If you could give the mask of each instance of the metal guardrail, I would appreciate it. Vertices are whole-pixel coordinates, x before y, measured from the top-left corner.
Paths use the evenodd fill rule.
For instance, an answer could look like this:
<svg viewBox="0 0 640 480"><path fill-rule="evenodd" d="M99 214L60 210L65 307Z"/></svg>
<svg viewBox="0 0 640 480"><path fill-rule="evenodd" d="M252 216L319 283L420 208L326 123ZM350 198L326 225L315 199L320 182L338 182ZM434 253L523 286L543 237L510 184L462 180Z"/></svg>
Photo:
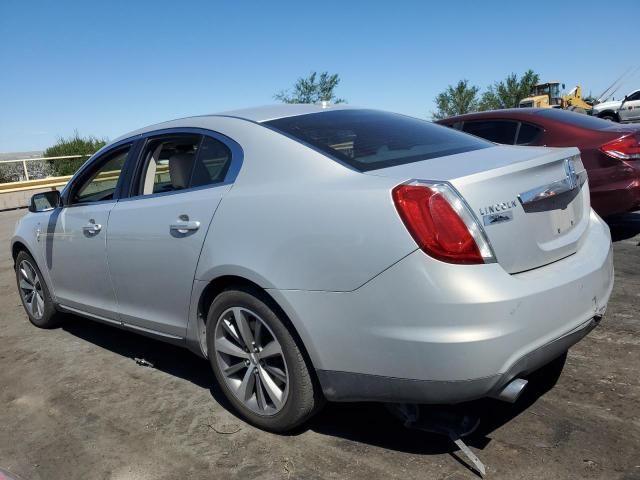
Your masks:
<svg viewBox="0 0 640 480"><path fill-rule="evenodd" d="M4 183L0 183L0 194L7 193L11 193L36 189L42 189L49 188L53 189L64 186L70 180L72 176L65 176L49 177L41 179Z"/></svg>
<svg viewBox="0 0 640 480"><path fill-rule="evenodd" d="M21 182L30 181L28 168L27 167L27 162L41 161L52 161L68 159L81 159L90 157L92 155L71 155L67 156L45 157L28 158L18 159L4 160L0 160L0 165L6 164L17 163L21 163L24 176L24 181L19 181ZM0 183L0 187L4 185L18 183L20 182L8 182L6 183Z"/></svg>

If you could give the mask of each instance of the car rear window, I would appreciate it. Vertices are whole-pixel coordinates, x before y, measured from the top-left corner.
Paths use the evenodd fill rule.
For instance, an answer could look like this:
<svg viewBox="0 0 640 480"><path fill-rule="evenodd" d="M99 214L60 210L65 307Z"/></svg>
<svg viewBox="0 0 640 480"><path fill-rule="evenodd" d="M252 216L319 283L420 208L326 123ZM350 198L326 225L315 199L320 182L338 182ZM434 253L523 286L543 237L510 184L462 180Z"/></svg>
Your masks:
<svg viewBox="0 0 640 480"><path fill-rule="evenodd" d="M398 114L371 110L353 109L321 112L266 121L265 125L312 146L326 154L360 171L366 171L415 162L495 146L491 143L430 122Z"/></svg>
<svg viewBox="0 0 640 480"><path fill-rule="evenodd" d="M566 123L582 128L596 130L611 129L612 123L608 121L595 117L586 114L573 112L559 109L541 109L533 113L537 115Z"/></svg>

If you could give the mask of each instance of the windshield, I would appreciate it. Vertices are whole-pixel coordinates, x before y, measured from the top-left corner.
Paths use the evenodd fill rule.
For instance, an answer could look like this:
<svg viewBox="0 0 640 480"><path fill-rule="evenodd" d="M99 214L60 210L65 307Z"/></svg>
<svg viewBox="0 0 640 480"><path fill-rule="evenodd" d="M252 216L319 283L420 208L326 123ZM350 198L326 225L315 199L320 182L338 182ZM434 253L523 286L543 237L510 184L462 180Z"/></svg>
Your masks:
<svg viewBox="0 0 640 480"><path fill-rule="evenodd" d="M475 150L495 146L492 143L431 122L397 114L372 110L348 109L322 112L267 121L265 125L312 146L326 154L360 171L367 171Z"/></svg>

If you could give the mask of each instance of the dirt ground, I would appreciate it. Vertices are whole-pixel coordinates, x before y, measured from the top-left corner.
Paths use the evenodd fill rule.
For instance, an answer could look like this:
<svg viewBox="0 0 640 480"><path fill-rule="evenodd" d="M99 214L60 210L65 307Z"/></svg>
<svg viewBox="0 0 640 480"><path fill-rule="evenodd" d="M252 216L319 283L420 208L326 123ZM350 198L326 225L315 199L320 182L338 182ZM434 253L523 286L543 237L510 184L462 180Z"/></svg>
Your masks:
<svg viewBox="0 0 640 480"><path fill-rule="evenodd" d="M411 479L477 479L453 444L444 437L403 429L382 406L366 404L331 404L302 431L284 437L254 429L235 417L221 398L207 363L184 350L70 315L65 327L49 332L30 326L17 294L8 244L15 221L24 211L0 212L0 466L27 480L88 479L143 480L219 478L264 479L386 478ZM615 240L616 283L605 320L588 337L572 349L557 385L539 397L536 387L516 406L494 401L482 403L483 420L479 429L467 442L487 466L488 479L640 479L640 213L623 216L610 223ZM153 368L138 365L133 358L143 358L154 364Z"/></svg>

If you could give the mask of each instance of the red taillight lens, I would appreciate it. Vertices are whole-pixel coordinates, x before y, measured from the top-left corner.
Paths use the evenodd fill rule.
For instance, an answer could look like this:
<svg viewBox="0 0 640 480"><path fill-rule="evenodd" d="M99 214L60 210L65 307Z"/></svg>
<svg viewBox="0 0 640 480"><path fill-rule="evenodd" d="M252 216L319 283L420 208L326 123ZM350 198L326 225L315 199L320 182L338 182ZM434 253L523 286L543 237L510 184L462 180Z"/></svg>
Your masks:
<svg viewBox="0 0 640 480"><path fill-rule="evenodd" d="M601 151L610 157L622 160L640 160L640 136L629 135L604 144L600 148Z"/></svg>
<svg viewBox="0 0 640 480"><path fill-rule="evenodd" d="M440 191L425 185L399 185L393 189L392 196L396 207L405 225L421 249L431 256L445 262L463 264L475 264L486 263L476 242L469 229L461 217L452 207L449 201Z"/></svg>

